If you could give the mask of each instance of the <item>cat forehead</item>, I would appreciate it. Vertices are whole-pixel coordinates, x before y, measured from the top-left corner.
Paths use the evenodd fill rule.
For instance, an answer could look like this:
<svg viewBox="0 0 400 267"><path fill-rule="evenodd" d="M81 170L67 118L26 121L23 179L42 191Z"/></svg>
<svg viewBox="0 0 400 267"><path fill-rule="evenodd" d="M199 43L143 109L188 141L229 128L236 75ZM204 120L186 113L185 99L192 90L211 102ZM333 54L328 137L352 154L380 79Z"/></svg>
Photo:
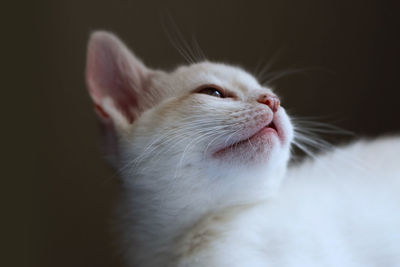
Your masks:
<svg viewBox="0 0 400 267"><path fill-rule="evenodd" d="M240 68L219 63L204 62L198 63L187 66L178 67L171 75L171 81L178 84L174 85L178 87L182 86L187 89L188 88L195 89L200 86L207 84L214 84L228 90L239 91L246 93L250 90L254 89L258 89L262 87L252 75Z"/></svg>

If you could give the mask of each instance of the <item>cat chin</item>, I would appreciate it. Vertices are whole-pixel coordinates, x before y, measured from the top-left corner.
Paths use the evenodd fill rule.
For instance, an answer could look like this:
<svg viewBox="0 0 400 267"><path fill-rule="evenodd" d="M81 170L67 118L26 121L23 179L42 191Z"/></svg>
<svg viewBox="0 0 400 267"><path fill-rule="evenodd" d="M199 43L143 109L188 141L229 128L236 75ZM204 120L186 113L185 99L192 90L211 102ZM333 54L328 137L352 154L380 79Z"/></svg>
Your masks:
<svg viewBox="0 0 400 267"><path fill-rule="evenodd" d="M293 132L292 127L284 110L276 113L272 121L267 126L263 127L249 137L228 146L220 149L213 153L213 158L224 162L237 163L246 163L253 164L269 162L274 155L284 153L289 150L289 145L292 140Z"/></svg>
<svg viewBox="0 0 400 267"><path fill-rule="evenodd" d="M271 127L264 127L250 137L235 143L219 150L213 154L213 157L217 159L229 159L237 157L241 159L247 158L251 161L256 159L256 157L264 155L270 153L267 153L275 148L273 147L279 146L279 140L278 135L275 129Z"/></svg>

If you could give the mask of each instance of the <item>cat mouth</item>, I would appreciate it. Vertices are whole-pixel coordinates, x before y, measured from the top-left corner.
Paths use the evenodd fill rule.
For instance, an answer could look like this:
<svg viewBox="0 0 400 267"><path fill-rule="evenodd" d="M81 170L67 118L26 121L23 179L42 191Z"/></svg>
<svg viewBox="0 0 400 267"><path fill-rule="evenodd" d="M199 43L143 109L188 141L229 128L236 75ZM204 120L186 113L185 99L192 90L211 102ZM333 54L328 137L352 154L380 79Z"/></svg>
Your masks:
<svg viewBox="0 0 400 267"><path fill-rule="evenodd" d="M276 132L276 134L278 134L278 130L273 120L269 125L268 125L263 128L270 128Z"/></svg>
<svg viewBox="0 0 400 267"><path fill-rule="evenodd" d="M267 142L271 142L271 140L274 136L281 138L279 127L277 125L278 123L276 117L270 122L270 123L260 129L256 132L250 136L241 140L216 151L213 155L217 156L221 155L228 151L235 149L237 149L243 146L250 145L258 145L260 141L264 143L263 141Z"/></svg>

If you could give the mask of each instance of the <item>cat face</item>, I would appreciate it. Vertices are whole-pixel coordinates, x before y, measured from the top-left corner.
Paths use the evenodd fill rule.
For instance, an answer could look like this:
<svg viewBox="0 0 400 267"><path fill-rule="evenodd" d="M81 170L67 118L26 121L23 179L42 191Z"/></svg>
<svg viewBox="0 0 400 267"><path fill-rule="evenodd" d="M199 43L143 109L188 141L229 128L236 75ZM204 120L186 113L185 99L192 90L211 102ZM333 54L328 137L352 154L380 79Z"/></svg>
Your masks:
<svg viewBox="0 0 400 267"><path fill-rule="evenodd" d="M109 127L108 131L116 131L118 149L112 148L113 153L118 153L119 161L130 168L138 168L143 165L147 171L164 168L168 171L187 173L193 171L220 173L248 171L253 169L281 167L285 165L289 156L290 144L293 137L293 130L289 119L277 96L270 89L259 84L253 76L239 68L217 63L204 62L181 67L170 73L149 70L115 37L107 33L95 33L89 44L87 76L89 90L102 120Z"/></svg>
<svg viewBox="0 0 400 267"><path fill-rule="evenodd" d="M277 157L288 150L292 137L292 131L290 122L283 108L277 105L278 99L270 89L261 86L252 76L240 69L225 65L205 62L179 68L171 74L164 74L157 77L153 83L156 91L162 91L167 88L168 93L161 102L139 119L135 128L134 139L140 140L140 144L150 144L150 151L140 150L140 145L135 146L135 151L141 151L143 156L154 149L161 153L169 153L181 155L181 163L194 164L201 162L235 166L246 166L253 167L258 164L267 164L273 155Z"/></svg>

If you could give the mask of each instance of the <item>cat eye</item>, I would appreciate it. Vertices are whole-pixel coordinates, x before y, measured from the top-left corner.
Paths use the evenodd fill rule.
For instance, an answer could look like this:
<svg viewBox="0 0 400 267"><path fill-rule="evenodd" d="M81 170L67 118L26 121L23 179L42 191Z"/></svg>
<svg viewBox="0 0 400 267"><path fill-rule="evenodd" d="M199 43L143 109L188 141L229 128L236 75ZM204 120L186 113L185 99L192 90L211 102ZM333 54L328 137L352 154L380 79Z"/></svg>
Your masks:
<svg viewBox="0 0 400 267"><path fill-rule="evenodd" d="M212 86L205 86L207 87L203 87L196 92L198 93L205 94L216 97L223 98L225 97L223 93L222 94L222 90L216 87Z"/></svg>

